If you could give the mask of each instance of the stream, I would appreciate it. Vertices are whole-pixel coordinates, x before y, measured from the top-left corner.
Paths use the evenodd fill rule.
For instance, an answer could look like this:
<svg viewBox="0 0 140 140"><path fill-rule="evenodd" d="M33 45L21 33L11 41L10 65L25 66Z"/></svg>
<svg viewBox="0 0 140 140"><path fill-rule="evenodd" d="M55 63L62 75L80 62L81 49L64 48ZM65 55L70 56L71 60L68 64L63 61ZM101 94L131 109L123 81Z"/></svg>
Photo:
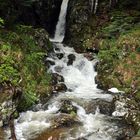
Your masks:
<svg viewBox="0 0 140 140"><path fill-rule="evenodd" d="M63 84L66 85L67 89L65 92L57 92L55 96L50 99L46 104L39 104L32 110L27 111L20 114L19 118L15 122L15 131L17 140L117 140L126 132L124 132L128 127L121 118L117 117L116 113L117 114L122 113L113 110L113 95L105 93L103 90L97 88L95 80L97 73L95 70L95 66L98 61L96 58L90 62L83 54L76 53L74 49L62 43L65 35L65 29L68 0L63 0L60 13L58 22L56 28L55 34L53 39L49 39L52 41L54 47L54 51L48 56L46 61L50 61L54 63L53 65L50 65L48 72L58 74L64 78L64 82L60 80L59 84ZM62 112L63 101L69 102L72 107L76 109L76 114L74 113L66 115L66 114ZM68 118L65 126L61 127L55 127L53 123L59 122L60 118L64 121ZM63 55L60 59L59 54ZM69 125L70 121L72 123ZM74 117L74 121L72 120Z"/></svg>

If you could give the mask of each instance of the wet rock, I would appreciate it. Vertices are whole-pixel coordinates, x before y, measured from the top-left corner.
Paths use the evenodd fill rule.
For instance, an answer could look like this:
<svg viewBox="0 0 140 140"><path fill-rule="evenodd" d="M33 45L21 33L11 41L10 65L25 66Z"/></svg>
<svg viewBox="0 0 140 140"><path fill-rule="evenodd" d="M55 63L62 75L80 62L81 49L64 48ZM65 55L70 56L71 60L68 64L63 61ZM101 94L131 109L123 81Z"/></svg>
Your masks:
<svg viewBox="0 0 140 140"><path fill-rule="evenodd" d="M57 129L55 128L65 127L69 127L75 124L80 124L79 120L77 118L70 115L64 114L60 114L62 115L56 116L57 117L53 119L51 123L52 124L51 128L54 129L54 128Z"/></svg>
<svg viewBox="0 0 140 140"><path fill-rule="evenodd" d="M0 103L0 127L4 126L9 124L10 119L13 117L16 117L14 116L15 114L17 105L20 100L20 98L22 94L22 92L20 88L16 88L11 86L12 85L6 85L1 89L0 96L1 94Z"/></svg>
<svg viewBox="0 0 140 140"><path fill-rule="evenodd" d="M60 48L58 48L56 44L52 44L54 45L54 51L60 52Z"/></svg>
<svg viewBox="0 0 140 140"><path fill-rule="evenodd" d="M123 127L122 130L117 132L118 134L118 136L116 136L116 140L131 140L129 139L135 135L135 131L133 127L129 126L125 125L127 126L121 126L120 124L120 127ZM121 122L123 123L122 120Z"/></svg>
<svg viewBox="0 0 140 140"><path fill-rule="evenodd" d="M89 19L91 15L91 4L90 6L89 1L81 0L78 0L74 1L69 1L69 5L68 10L67 17L69 20L67 21L66 32L66 36L64 40L67 43L65 44L69 44L69 46L73 46L75 48L76 52L84 52L85 47L84 45L84 41L88 38L90 38L91 34L91 30L89 24Z"/></svg>
<svg viewBox="0 0 140 140"><path fill-rule="evenodd" d="M68 63L67 64L68 66L73 64L73 60L74 62L76 58L74 54L70 54L69 56L68 54Z"/></svg>
<svg viewBox="0 0 140 140"><path fill-rule="evenodd" d="M53 73L52 76L52 85L55 85L59 83L64 82L64 80L63 76L60 75L56 73Z"/></svg>
<svg viewBox="0 0 140 140"><path fill-rule="evenodd" d="M64 55L63 53L58 53L55 55L59 58L57 59L62 59Z"/></svg>
<svg viewBox="0 0 140 140"><path fill-rule="evenodd" d="M52 65L55 65L55 62L51 60L47 60L46 59L45 64L48 68Z"/></svg>
<svg viewBox="0 0 140 140"><path fill-rule="evenodd" d="M45 58L47 59L50 60L48 59L52 60L56 60L57 58L56 53L55 52L51 52L46 55L49 55Z"/></svg>
<svg viewBox="0 0 140 140"><path fill-rule="evenodd" d="M53 91L63 92L67 91L67 88L65 84L63 83L59 83L61 84L58 84L54 86L53 87Z"/></svg>
<svg viewBox="0 0 140 140"><path fill-rule="evenodd" d="M95 113L95 112L97 108L98 107L100 111L100 113L105 114L111 116L115 108L115 106L114 101L110 102L109 102L102 100L97 99L95 100L90 101L92 102L86 103L85 104L85 109L87 113Z"/></svg>
<svg viewBox="0 0 140 140"><path fill-rule="evenodd" d="M96 64L94 66L95 71L99 70L98 69L98 66L99 62L96 62Z"/></svg>
<svg viewBox="0 0 140 140"><path fill-rule="evenodd" d="M127 123L134 126L136 130L139 129L140 125L140 116L139 118L140 114L139 107L137 103L133 98L131 99L128 98L124 96L118 95L116 95L115 98L116 98L115 105L115 112L113 112L113 115L118 116L120 116L124 118L124 121L125 119Z"/></svg>
<svg viewBox="0 0 140 140"><path fill-rule="evenodd" d="M98 88L101 89L100 86L101 88L100 83L100 82L98 78L98 74L95 78L95 83L96 83Z"/></svg>
<svg viewBox="0 0 140 140"><path fill-rule="evenodd" d="M1 127L5 125L8 125L11 117L15 114L13 113L16 112L16 107L13 101L12 103L12 100L8 100L10 101L6 101L0 105L0 109L1 107L0 112L0 123Z"/></svg>
<svg viewBox="0 0 140 140"><path fill-rule="evenodd" d="M59 66L55 66L55 68L54 68L56 72L60 73L63 68L64 67Z"/></svg>
<svg viewBox="0 0 140 140"><path fill-rule="evenodd" d="M135 134L135 127L134 129L133 125L131 125L127 124L127 123L123 118L117 117L113 117L107 118L106 116L106 122L107 120L109 124L110 123L114 122L119 129L117 129L113 132L116 132L112 134L113 138L114 136L116 140L128 140L134 136Z"/></svg>
<svg viewBox="0 0 140 140"><path fill-rule="evenodd" d="M63 100L60 102L62 102L60 110L62 113L69 113L67 114L76 113L77 112L77 108L76 107L72 105L72 102L68 100Z"/></svg>

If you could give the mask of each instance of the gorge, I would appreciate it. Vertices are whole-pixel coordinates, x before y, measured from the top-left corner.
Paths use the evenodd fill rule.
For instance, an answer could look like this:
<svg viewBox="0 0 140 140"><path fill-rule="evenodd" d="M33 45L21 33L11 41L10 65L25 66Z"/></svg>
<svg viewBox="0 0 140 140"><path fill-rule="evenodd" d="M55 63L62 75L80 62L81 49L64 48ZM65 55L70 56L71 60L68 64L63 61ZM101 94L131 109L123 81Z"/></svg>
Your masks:
<svg viewBox="0 0 140 140"><path fill-rule="evenodd" d="M19 118L15 122L15 129L17 140L42 139L57 139L64 140L64 139L68 140L72 139L105 140L113 140L120 139L124 137L129 137L129 132L132 128L128 125L123 122L124 120L115 116L120 116L126 113L127 110L122 107L117 110L117 106L121 106L122 102L115 106L115 102L113 102L114 95L108 94L101 90L97 88L97 84L95 82L95 78L97 74L95 71L95 66L98 60L95 58L94 60L90 61L81 54L76 53L73 48L70 48L63 44L62 43L64 38L65 32L66 16L67 10L68 0L63 0L60 12L59 19L57 24L54 38L50 40L53 42L54 49L54 53L52 53L51 57L47 57L47 60L53 61L54 65L50 66L49 71L52 73L56 73L64 77L64 83L68 89L66 92L60 93L56 96L51 99L47 104L47 110L46 105L41 104L39 109L36 111L28 111L20 114ZM49 134L42 138L41 135L44 131L49 131L48 129L52 127L53 119L61 117L65 121L65 116L63 112L61 112L62 104L63 100L71 103L74 108L78 111L74 112L76 118L80 125L67 127L61 132L56 136L51 135ZM103 110L98 102L94 103L97 101L109 104L114 104L115 108L113 112L113 105L108 109L112 115L104 114L100 113L100 109ZM74 55L75 59L72 64L69 65L68 62L69 55ZM85 109L86 106L92 106L92 104L96 106L93 111L86 110ZM64 54L60 60L56 55L60 53ZM69 122L63 122L68 124ZM70 116L73 114L69 114ZM89 113L85 112L88 111Z"/></svg>
<svg viewBox="0 0 140 140"><path fill-rule="evenodd" d="M23 18L25 10L20 18L18 17L15 23L19 21L26 25L17 25L10 29L8 23L3 24L3 20L0 16L0 46L2 59L0 61L0 94L2 91L0 103L0 126L2 126L0 130L0 139L5 140L11 139L16 140L118 140L139 139L140 118L139 97L139 78L134 78L139 76L139 28L139 23L140 15L137 9L138 5L135 9L126 10L120 12L121 6L125 7L128 3L122 2L119 6L119 1L110 1L105 2L93 0L89 1L79 0L75 1L71 0L66 0L58 1L58 3L55 1L43 1L39 3L37 1L33 2L33 13L27 1L24 5L30 12ZM47 23L43 16L48 7L50 11L46 14L49 18ZM34 23L26 20L28 14L33 15L32 19ZM46 8L40 9L44 5L51 5ZM36 28L29 26L28 23L35 26ZM49 35L42 27L49 31ZM49 17L52 13L55 17ZM6 100L4 94L8 95ZM41 30L37 28L41 26ZM111 9L112 7L117 9ZM41 16L42 11L44 12Z"/></svg>

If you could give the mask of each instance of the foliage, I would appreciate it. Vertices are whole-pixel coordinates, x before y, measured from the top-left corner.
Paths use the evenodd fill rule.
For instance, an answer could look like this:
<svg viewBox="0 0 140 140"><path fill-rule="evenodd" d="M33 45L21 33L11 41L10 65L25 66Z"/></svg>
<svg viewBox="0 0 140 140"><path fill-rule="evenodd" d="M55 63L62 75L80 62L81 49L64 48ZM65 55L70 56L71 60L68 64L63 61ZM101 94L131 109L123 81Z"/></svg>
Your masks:
<svg viewBox="0 0 140 140"><path fill-rule="evenodd" d="M1 17L0 19L0 28L2 28L4 24L4 21Z"/></svg>
<svg viewBox="0 0 140 140"><path fill-rule="evenodd" d="M11 66L7 64L2 64L0 67L0 83L10 82L12 85L16 86L19 80L19 75L18 71Z"/></svg>
<svg viewBox="0 0 140 140"><path fill-rule="evenodd" d="M119 11L115 10L110 14L111 18L110 22L101 29L102 34L103 34L108 38L114 38L119 37L119 35L123 34L127 34L130 30L134 28L136 26L132 23L138 22L139 21L138 18L140 14L139 12L135 11L131 11L131 14L129 15L124 11Z"/></svg>
<svg viewBox="0 0 140 140"><path fill-rule="evenodd" d="M4 29L0 31L0 80L0 84L4 84L8 82L13 86L20 87L22 88L23 94L22 99L18 106L18 110L20 111L24 110L32 105L37 101L38 101L38 96L43 96L43 95L48 93L49 95L49 88L51 77L47 72L45 67L43 63L43 60L44 56L47 52L38 46L37 47L36 42L33 35L31 34L35 31L34 30L33 28L24 26L24 28L19 26L18 29L16 27L15 31L8 31L4 30ZM30 32L26 32L29 31L30 29Z"/></svg>
<svg viewBox="0 0 140 140"><path fill-rule="evenodd" d="M121 90L126 91L126 93L132 94L136 97L134 98L140 99L139 93L140 93L139 83L140 81L137 77L139 77L139 71L140 65L139 61L140 55L140 38L139 40L140 32L140 25L138 19L137 21L138 16L140 13L138 12L132 11L129 13L122 11L113 11L111 14L111 20L98 31L96 36L95 39L98 38L100 51L99 52L98 56L100 60L100 63L98 67L98 76L100 81L103 86L104 84L104 88L116 87ZM131 86L132 86L136 87L132 90ZM131 84L135 83L135 85Z"/></svg>

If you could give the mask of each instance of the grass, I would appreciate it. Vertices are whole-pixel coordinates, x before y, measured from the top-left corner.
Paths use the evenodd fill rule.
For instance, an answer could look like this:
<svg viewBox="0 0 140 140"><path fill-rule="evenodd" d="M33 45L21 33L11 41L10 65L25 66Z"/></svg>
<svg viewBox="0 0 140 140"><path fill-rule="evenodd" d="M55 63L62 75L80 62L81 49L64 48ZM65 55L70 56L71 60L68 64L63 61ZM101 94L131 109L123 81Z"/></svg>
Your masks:
<svg viewBox="0 0 140 140"><path fill-rule="evenodd" d="M99 57L101 64L100 62L101 67L99 69L99 78L101 78L102 82L103 85L107 88L112 87L116 87L127 92L127 93L132 94L139 100L140 98L139 90L140 92L139 85L140 80L138 77L140 76L139 72L140 66L140 61L139 63L140 57L140 38L139 40L140 32L140 25L138 21L137 23L137 19L138 13L135 13L135 15L126 13L118 13L118 11L116 11L112 13L111 21L103 27L98 31L97 38L101 33L103 37L104 38L100 38L99 46L100 50L98 57ZM132 87L130 87L134 84L135 89L132 89ZM137 90L136 92L132 90Z"/></svg>
<svg viewBox="0 0 140 140"><path fill-rule="evenodd" d="M0 30L0 84L3 85L9 83L14 87L20 87L22 90L23 94L22 99L18 107L19 110L21 111L26 109L38 101L40 95L49 94L51 77L47 72L46 68L43 62L44 56L47 52L45 49L43 49L37 45L36 41L33 36L35 31L32 27L24 26L18 26L13 30L15 31L10 31L3 29Z"/></svg>

